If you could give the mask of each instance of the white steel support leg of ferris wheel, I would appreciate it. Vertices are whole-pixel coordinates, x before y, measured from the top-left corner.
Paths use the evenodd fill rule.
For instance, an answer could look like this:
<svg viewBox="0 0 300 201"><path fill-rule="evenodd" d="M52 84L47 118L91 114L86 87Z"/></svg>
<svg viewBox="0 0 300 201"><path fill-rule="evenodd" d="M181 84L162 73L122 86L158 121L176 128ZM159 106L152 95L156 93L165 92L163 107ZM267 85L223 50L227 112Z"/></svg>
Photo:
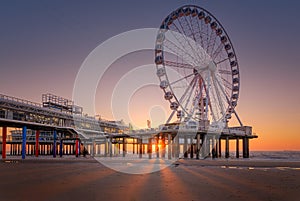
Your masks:
<svg viewBox="0 0 300 201"><path fill-rule="evenodd" d="M215 91L218 101L219 105L222 115L224 115L226 111L225 112L225 107L222 102L222 98L220 96L221 94L218 88L218 84L217 86L215 79L216 81L216 77L214 75L212 81L214 88L215 86Z"/></svg>
<svg viewBox="0 0 300 201"><path fill-rule="evenodd" d="M205 112L206 110L205 115L205 119L208 119L208 104L209 106L208 100L210 100L210 96L209 91L211 86L210 85L210 73L209 73L208 78L208 84L205 84L208 88L205 87L206 91L207 98L206 99L206 107ZM211 71L207 71L209 72L210 72Z"/></svg>
<svg viewBox="0 0 300 201"><path fill-rule="evenodd" d="M220 87L222 92L225 96L229 105L231 105L230 101L226 94L224 90L221 86L221 84L220 84L218 79L216 79L218 84L219 84ZM237 114L238 113L234 110L236 109L233 109L233 113L234 113L241 127L242 126L243 128L243 123L242 122Z"/></svg>
<svg viewBox="0 0 300 201"><path fill-rule="evenodd" d="M195 87L198 80L197 76L196 78L195 76L194 78L190 84L191 87L192 85L191 90L188 95L187 97L188 97L184 106L184 108L187 108L191 100L192 95L194 91L195 89L196 91L196 87ZM182 102L183 98L185 98L185 97L187 93L180 99L181 101L179 102ZM190 115L192 115L194 111L194 108L191 109L193 109L190 113Z"/></svg>
<svg viewBox="0 0 300 201"><path fill-rule="evenodd" d="M209 110L213 111L213 109L211 102L210 94L209 92L211 87L210 78L211 74L210 76L210 71L208 71L209 77L208 75L208 80L207 84L204 84L204 88L206 93L207 98L206 99L206 107L205 112L206 110L205 114L206 119L208 119L208 107L211 109ZM216 117L214 113L214 112L211 112L212 118L215 122L216 121Z"/></svg>
<svg viewBox="0 0 300 201"><path fill-rule="evenodd" d="M166 124L170 123L170 122L174 115L176 111L177 110L173 110L171 114L168 119L167 118Z"/></svg>
<svg viewBox="0 0 300 201"><path fill-rule="evenodd" d="M241 127L243 127L242 121L240 119L236 111L235 112L235 108L234 111L233 111Z"/></svg>
<svg viewBox="0 0 300 201"><path fill-rule="evenodd" d="M180 105L183 99L184 99L187 94L189 90L194 84L192 83L194 83L196 78L194 77L187 88L182 96L179 101ZM170 123L170 122L174 115L176 111L177 110L173 110L171 114L167 120L166 124Z"/></svg>
<svg viewBox="0 0 300 201"><path fill-rule="evenodd" d="M201 97L200 105L201 111L202 111L200 117L202 118L200 119L205 119L204 105L203 96L204 82L203 84L201 80L200 94L201 93L200 97Z"/></svg>
<svg viewBox="0 0 300 201"><path fill-rule="evenodd" d="M202 141L201 152L201 157L204 158L208 155L207 150L207 140L208 142L207 138L207 134L203 135Z"/></svg>

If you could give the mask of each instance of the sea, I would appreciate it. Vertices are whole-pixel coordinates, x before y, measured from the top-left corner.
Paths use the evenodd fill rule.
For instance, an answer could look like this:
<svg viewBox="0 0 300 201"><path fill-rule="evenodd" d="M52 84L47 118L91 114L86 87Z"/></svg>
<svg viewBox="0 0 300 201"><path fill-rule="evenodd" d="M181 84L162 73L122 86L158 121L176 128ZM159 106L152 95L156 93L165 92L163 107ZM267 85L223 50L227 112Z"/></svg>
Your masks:
<svg viewBox="0 0 300 201"><path fill-rule="evenodd" d="M250 151L249 157L250 161L251 159L258 160L277 160L296 161L300 161L300 151L291 151L287 150L285 151ZM235 152L230 152L230 158L235 158ZM242 157L241 155L240 157Z"/></svg>

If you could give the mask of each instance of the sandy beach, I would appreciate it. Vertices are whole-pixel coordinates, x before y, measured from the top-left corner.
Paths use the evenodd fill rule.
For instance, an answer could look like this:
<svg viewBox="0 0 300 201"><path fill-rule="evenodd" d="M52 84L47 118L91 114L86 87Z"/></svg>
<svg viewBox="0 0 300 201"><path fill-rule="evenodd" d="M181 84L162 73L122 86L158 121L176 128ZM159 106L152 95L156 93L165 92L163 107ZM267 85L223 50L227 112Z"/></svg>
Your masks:
<svg viewBox="0 0 300 201"><path fill-rule="evenodd" d="M174 164L160 171L148 174L134 175L126 174L114 171L104 166L92 158L82 158L76 159L58 158L56 159L43 159L9 160L0 162L0 200L6 201L15 200L29 201L40 200L51 200L55 201L64 200L108 200L112 201L119 200L129 201L150 200L227 200L236 201L240 200L293 201L298 201L300 194L300 161L295 161L291 162L264 160L227 160L223 159L213 160L180 160Z"/></svg>

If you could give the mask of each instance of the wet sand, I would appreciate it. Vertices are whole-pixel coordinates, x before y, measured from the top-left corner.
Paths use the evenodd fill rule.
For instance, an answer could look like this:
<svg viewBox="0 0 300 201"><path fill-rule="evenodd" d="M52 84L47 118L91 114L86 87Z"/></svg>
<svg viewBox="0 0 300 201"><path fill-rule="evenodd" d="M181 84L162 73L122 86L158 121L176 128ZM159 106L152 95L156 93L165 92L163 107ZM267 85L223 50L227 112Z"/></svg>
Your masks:
<svg viewBox="0 0 300 201"><path fill-rule="evenodd" d="M273 161L233 160L180 160L173 165L160 171L148 174L136 175L131 175L117 172L106 167L91 158L70 159L64 158L58 158L56 159L47 159L35 160L30 159L20 160L9 160L0 162L0 200L6 201L15 200L21 201L48 200L58 201L63 200L108 200L112 201L119 200L129 201L150 200L199 200L203 201L210 200L225 200L236 201L240 200L293 201L298 201L300 196L300 161L289 162L281 161L271 162Z"/></svg>

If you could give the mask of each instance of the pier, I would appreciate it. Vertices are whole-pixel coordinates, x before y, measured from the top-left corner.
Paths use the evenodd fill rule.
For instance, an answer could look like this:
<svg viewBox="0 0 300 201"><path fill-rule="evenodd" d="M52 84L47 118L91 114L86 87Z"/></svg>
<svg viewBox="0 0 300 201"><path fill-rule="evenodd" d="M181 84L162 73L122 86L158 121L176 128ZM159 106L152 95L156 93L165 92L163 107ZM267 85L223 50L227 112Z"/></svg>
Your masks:
<svg viewBox="0 0 300 201"><path fill-rule="evenodd" d="M54 157L68 155L72 155L76 156L88 154L99 157L125 157L127 156L139 158L162 158L166 159L185 158L197 159L210 157L215 158L222 157L229 158L229 141L236 141L236 158L242 157L249 158L249 140L258 137L252 133L252 128L248 126L238 127L226 127L220 132L213 132L208 126L200 127L196 129L191 126L178 123L163 124L160 128L156 128L137 130L129 130L128 126L119 121L109 121L90 116L83 115L81 107L74 105L72 101L50 94L44 94L42 97L42 104L36 103L26 100L4 95L0 95L0 124L2 133L0 150L4 159L8 156L20 156L23 160L29 155L37 157L40 155L48 155ZM240 152L240 142L242 142L242 152Z"/></svg>

